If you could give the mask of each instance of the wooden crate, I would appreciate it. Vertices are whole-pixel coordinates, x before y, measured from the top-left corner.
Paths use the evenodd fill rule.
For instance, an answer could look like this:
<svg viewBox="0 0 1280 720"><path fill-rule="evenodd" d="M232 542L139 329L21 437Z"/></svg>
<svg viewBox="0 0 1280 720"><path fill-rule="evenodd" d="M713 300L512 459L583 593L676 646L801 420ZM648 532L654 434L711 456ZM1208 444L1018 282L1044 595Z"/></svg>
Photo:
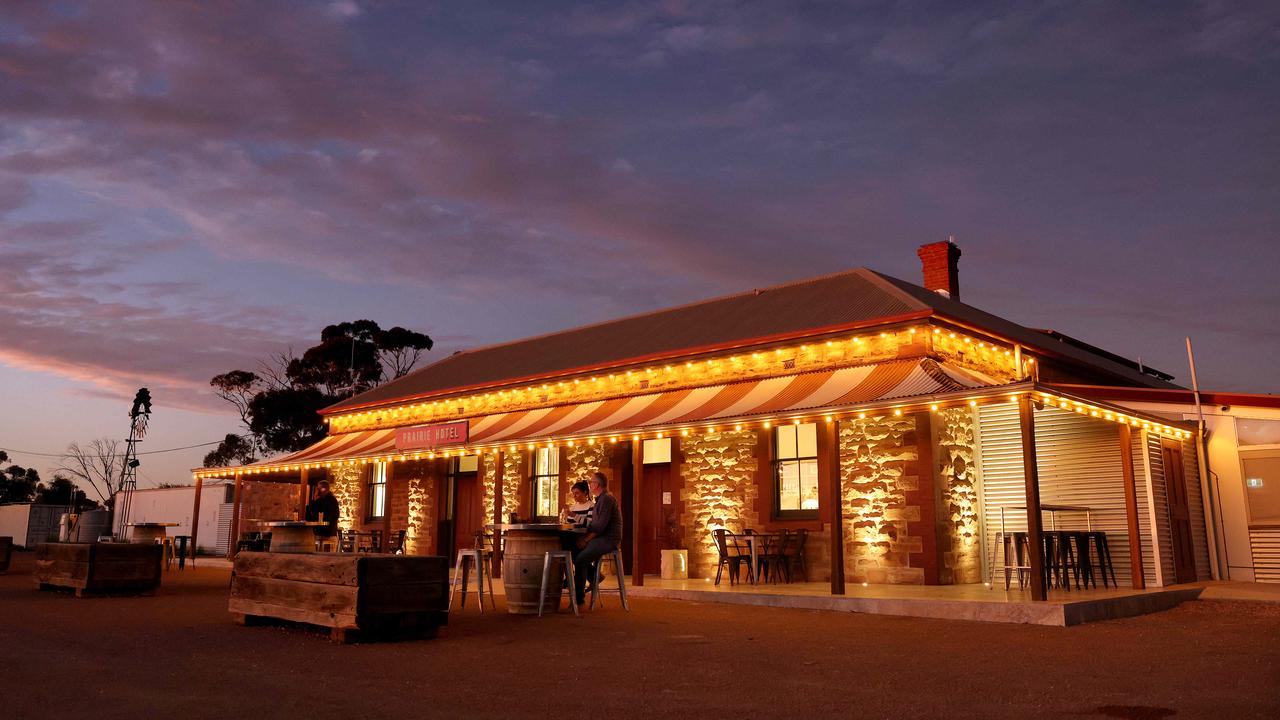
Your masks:
<svg viewBox="0 0 1280 720"><path fill-rule="evenodd" d="M229 608L238 623L251 624L270 618L311 624L330 628L333 640L344 642L413 633L432 638L448 620L447 563L444 557L321 553L289 554L242 551L236 555Z"/></svg>
<svg viewBox="0 0 1280 720"><path fill-rule="evenodd" d="M87 594L119 593L153 595L160 584L163 546L155 544L99 543L48 543L37 545L34 574L40 589L73 588L79 598Z"/></svg>
<svg viewBox="0 0 1280 720"><path fill-rule="evenodd" d="M11 536L0 536L0 574L6 573L9 567L11 561L13 548L13 540Z"/></svg>

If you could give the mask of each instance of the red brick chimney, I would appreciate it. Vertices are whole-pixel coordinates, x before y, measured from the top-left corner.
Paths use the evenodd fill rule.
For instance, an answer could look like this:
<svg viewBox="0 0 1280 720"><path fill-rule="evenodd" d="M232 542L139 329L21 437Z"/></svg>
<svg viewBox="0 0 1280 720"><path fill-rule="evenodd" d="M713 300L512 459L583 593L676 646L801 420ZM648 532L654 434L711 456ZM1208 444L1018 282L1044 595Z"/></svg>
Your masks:
<svg viewBox="0 0 1280 720"><path fill-rule="evenodd" d="M923 285L926 289L934 291L959 302L958 260L962 254L953 237L951 239L921 246L917 251L923 266Z"/></svg>

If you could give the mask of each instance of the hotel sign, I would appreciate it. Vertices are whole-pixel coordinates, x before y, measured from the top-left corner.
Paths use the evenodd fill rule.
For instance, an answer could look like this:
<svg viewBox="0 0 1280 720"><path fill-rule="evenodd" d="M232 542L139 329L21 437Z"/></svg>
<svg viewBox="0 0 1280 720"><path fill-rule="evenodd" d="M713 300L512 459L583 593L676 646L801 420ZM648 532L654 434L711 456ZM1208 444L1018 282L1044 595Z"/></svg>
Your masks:
<svg viewBox="0 0 1280 720"><path fill-rule="evenodd" d="M395 438L395 445L398 450L434 449L440 447L466 444L469 437L469 424L466 420L457 422L443 424L397 428Z"/></svg>

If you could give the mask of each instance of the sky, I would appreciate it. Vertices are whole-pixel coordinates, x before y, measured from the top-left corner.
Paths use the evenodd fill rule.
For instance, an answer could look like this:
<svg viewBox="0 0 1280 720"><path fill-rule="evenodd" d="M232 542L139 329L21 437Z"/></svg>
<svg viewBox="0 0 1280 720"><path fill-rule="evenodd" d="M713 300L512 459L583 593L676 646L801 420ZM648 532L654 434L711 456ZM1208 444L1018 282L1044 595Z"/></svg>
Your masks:
<svg viewBox="0 0 1280 720"><path fill-rule="evenodd" d="M427 360L463 349L860 266L919 283L918 245L956 237L963 301L1025 325L1059 330L1189 381L1184 337L1193 338L1201 387L1217 391L1280 392L1280 4L1272 2L616 2L152 1L0 3L0 449L49 477L68 442L127 436L129 403L137 387L150 387L156 406L142 452L209 443L238 430L236 416L207 387L211 376L315 343L324 325L364 318L426 332L438 342ZM208 447L143 456L139 486L187 481Z"/></svg>

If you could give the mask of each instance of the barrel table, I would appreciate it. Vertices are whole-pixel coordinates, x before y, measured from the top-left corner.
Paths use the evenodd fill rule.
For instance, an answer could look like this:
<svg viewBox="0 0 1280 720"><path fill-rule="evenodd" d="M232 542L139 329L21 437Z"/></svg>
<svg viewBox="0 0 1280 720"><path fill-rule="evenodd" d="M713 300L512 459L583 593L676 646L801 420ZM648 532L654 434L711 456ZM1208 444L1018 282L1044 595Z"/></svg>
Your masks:
<svg viewBox="0 0 1280 720"><path fill-rule="evenodd" d="M310 521L272 521L263 523L271 529L270 553L310 553L315 551L315 528L327 526L326 522Z"/></svg>
<svg viewBox="0 0 1280 720"><path fill-rule="evenodd" d="M575 532L573 525L554 523L532 523L509 523L486 525L487 529L501 532L505 542L502 553L503 563L503 578L509 612L513 614L537 614L542 581L545 552L562 550L561 539L564 534ZM561 600L562 590L560 582L549 582L546 597L546 607L553 610L558 608ZM553 562L551 568L554 573L559 567L558 562Z"/></svg>

